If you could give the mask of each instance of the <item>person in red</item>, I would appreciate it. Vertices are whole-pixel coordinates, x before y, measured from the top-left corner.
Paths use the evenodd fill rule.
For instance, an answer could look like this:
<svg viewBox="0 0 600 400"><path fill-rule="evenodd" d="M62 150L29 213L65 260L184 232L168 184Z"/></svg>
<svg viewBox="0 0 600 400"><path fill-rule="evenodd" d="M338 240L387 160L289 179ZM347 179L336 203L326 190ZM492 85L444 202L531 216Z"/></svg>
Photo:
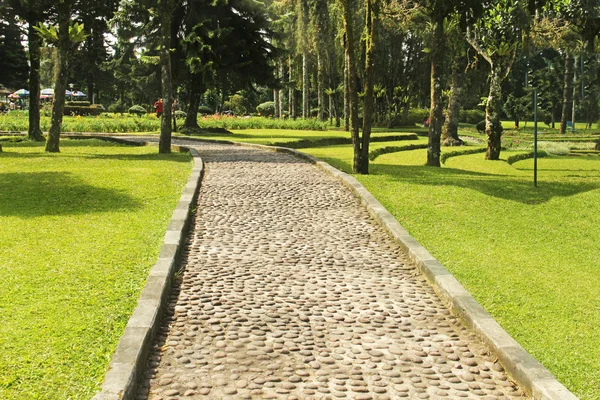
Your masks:
<svg viewBox="0 0 600 400"><path fill-rule="evenodd" d="M154 104L154 108L156 113L157 118L160 118L163 112L163 101L162 99L158 99Z"/></svg>

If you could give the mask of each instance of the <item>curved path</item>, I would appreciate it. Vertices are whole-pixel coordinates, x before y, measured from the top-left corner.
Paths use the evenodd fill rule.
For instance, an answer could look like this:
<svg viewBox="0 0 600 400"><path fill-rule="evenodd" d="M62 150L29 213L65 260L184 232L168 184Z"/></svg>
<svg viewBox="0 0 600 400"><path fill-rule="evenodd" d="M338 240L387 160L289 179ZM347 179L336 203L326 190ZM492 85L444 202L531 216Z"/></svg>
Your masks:
<svg viewBox="0 0 600 400"><path fill-rule="evenodd" d="M182 261L182 272L176 282L166 319L158 335L139 393L138 399L367 399L428 398L515 399L523 396L476 338L453 317L413 265L344 185L315 166L291 155L229 145L195 144L206 166L193 228Z"/></svg>

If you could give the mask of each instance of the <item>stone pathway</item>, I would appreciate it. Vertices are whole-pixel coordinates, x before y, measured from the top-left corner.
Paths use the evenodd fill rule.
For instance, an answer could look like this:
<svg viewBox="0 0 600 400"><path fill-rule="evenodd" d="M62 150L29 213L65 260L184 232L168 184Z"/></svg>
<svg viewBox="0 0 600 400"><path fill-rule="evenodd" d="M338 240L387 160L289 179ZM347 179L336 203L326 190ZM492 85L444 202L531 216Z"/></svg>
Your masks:
<svg viewBox="0 0 600 400"><path fill-rule="evenodd" d="M453 317L395 243L342 184L314 166L290 155L233 146L195 143L207 166L192 233L183 256L182 273L177 279L166 318L159 333L137 397L141 399L356 399L515 399L523 396L476 338Z"/></svg>

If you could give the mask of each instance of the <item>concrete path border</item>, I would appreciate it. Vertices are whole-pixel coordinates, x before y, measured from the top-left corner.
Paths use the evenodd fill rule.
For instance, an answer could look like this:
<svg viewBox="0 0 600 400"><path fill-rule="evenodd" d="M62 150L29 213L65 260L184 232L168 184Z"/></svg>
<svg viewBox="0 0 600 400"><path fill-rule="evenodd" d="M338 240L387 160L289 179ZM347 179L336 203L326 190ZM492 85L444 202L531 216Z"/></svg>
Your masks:
<svg viewBox="0 0 600 400"><path fill-rule="evenodd" d="M128 322L116 348L103 382L101 392L94 396L92 400L111 400L132 399L135 395L139 374L143 371L156 331L160 325L160 319L167 304L174 276L178 268L178 258L185 242L187 232L203 175L203 162L195 149L181 146L172 146L173 150L184 151L189 150L194 160L194 165L190 176L169 223L160 252L158 259L151 269L139 299L138 304ZM136 145L148 145L149 143L130 142L125 140L110 138L111 141ZM99 139L106 140L106 138L98 136Z"/></svg>

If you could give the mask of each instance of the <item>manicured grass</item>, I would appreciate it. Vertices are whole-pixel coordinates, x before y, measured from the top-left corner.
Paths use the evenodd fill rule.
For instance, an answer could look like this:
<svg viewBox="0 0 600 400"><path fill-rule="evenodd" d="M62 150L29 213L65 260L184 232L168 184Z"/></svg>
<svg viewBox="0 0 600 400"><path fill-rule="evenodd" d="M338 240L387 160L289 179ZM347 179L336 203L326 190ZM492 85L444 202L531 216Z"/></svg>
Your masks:
<svg viewBox="0 0 600 400"><path fill-rule="evenodd" d="M60 154L45 154L42 145L33 143L3 143L4 152L0 153L0 265L3 275L0 285L0 399L89 399L98 389L115 346L135 305L149 269L156 260L167 224L191 170L189 154L158 155L156 147L132 147L96 141L62 139Z"/></svg>

